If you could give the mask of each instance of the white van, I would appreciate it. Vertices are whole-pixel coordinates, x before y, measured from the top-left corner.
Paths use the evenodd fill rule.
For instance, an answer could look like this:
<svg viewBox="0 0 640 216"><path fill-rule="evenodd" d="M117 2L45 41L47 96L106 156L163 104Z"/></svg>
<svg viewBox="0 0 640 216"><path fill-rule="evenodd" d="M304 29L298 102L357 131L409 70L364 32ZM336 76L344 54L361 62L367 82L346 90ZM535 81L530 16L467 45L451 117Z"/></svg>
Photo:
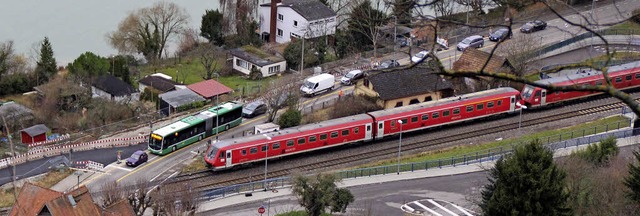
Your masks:
<svg viewBox="0 0 640 216"><path fill-rule="evenodd" d="M300 89L303 95L306 96L313 96L321 92L325 91L329 91L333 89L334 87L335 81L335 77L332 75L325 73L323 74L317 75L306 79Z"/></svg>

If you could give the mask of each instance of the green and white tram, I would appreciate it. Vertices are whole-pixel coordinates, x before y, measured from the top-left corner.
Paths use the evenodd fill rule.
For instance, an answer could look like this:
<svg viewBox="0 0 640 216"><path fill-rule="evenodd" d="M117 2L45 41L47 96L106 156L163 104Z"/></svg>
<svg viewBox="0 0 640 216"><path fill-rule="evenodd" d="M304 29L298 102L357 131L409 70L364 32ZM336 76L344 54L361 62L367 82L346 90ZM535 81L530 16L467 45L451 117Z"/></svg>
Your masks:
<svg viewBox="0 0 640 216"><path fill-rule="evenodd" d="M155 130L150 135L148 148L150 152L159 155L165 155L176 150L213 135L229 129L230 128L240 125L242 120L242 104L237 102L225 102L225 103L203 111L199 113L185 118ZM218 116L218 127L216 127L216 113Z"/></svg>

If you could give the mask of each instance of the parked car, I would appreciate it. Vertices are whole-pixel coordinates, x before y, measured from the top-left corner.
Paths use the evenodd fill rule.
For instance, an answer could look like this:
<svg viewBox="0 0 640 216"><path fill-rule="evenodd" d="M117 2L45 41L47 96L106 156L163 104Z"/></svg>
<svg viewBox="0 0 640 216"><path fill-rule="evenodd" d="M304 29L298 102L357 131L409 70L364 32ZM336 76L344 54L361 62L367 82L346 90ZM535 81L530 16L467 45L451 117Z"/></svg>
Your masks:
<svg viewBox="0 0 640 216"><path fill-rule="evenodd" d="M139 166L139 165L148 161L148 156L146 152L142 150L137 150L139 151L134 152L130 157L126 159L126 165L132 167L134 167Z"/></svg>
<svg viewBox="0 0 640 216"><path fill-rule="evenodd" d="M359 70L353 70L345 74L341 79L341 83L344 85L351 85L355 83L355 81L356 81L364 76L364 75L363 71Z"/></svg>
<svg viewBox="0 0 640 216"><path fill-rule="evenodd" d="M400 35L396 37L396 41L397 45L399 45L401 47L405 47L409 44L408 43L407 39L403 36Z"/></svg>
<svg viewBox="0 0 640 216"><path fill-rule="evenodd" d="M428 58L429 51L428 50L424 50L419 52L418 53L413 56L412 56L411 60L413 63L417 63L421 61L424 58Z"/></svg>
<svg viewBox="0 0 640 216"><path fill-rule="evenodd" d="M314 96L321 92L326 92L331 91L334 87L335 82L335 78L333 75L326 73L318 75L306 79L303 83L303 85L299 88L303 96Z"/></svg>
<svg viewBox="0 0 640 216"><path fill-rule="evenodd" d="M381 62L377 69L387 69L396 67L400 66L399 62L396 60L386 60L382 62Z"/></svg>
<svg viewBox="0 0 640 216"><path fill-rule="evenodd" d="M466 38L457 45L457 49L460 51L464 51L466 49L470 47L475 48L479 48L483 46L484 44L484 40L482 36L478 35L474 35Z"/></svg>
<svg viewBox="0 0 640 216"><path fill-rule="evenodd" d="M266 113L267 109L267 105L262 101L260 100L256 100L244 106L242 110L242 117L249 118L250 118Z"/></svg>
<svg viewBox="0 0 640 216"><path fill-rule="evenodd" d="M547 23L543 21L539 20L533 20L535 21L528 22L523 25L520 29L521 32L525 33L529 33L541 30L543 30L547 27Z"/></svg>
<svg viewBox="0 0 640 216"><path fill-rule="evenodd" d="M505 28L501 28L490 34L489 40L491 41L495 41L495 42L504 40L508 38L512 38L512 33L509 32L509 29Z"/></svg>

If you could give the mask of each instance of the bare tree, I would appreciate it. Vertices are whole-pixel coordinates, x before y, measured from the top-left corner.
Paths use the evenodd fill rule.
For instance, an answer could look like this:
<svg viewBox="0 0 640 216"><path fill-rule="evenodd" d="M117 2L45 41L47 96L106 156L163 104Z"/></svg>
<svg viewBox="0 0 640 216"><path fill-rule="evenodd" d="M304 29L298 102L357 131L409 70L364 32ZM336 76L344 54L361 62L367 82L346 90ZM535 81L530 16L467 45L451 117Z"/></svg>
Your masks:
<svg viewBox="0 0 640 216"><path fill-rule="evenodd" d="M116 181L109 181L105 183L104 183L101 188L101 193L99 193L99 200L101 200L101 206L104 208L112 205L125 198L125 194L123 190L122 189L118 187L118 185Z"/></svg>
<svg viewBox="0 0 640 216"><path fill-rule="evenodd" d="M173 184L160 187L158 190L152 192L153 196L153 202L152 207L153 211L153 215L189 216L195 215L196 211L200 204L198 199L200 194L194 190L187 184Z"/></svg>
<svg viewBox="0 0 640 216"><path fill-rule="evenodd" d="M515 71L515 75L521 77L534 68L534 62L530 59L534 59L538 56L542 41L539 37L535 37L531 35L527 34L520 34L512 39L514 40L506 41L498 50L508 59L510 64L514 67Z"/></svg>
<svg viewBox="0 0 640 216"><path fill-rule="evenodd" d="M129 203L133 208L134 212L139 216L142 216L147 208L151 206L151 198L149 195L148 191L151 186L149 181L145 179L137 179L133 188L126 190L126 197Z"/></svg>
<svg viewBox="0 0 640 216"><path fill-rule="evenodd" d="M436 1L429 5L429 7L435 11L435 15L439 17L446 16L450 16L453 14L454 10L454 5L455 5L453 0L439 0L441 1Z"/></svg>
<svg viewBox="0 0 640 216"><path fill-rule="evenodd" d="M372 43L374 53L374 57L377 57L377 47L380 40L382 36L382 31L381 26L388 21L384 11L380 7L380 2L377 2L376 7L372 7L370 0L359 0L354 6L351 10L350 18L349 23L349 29L357 34L354 39L362 40L356 37L362 37Z"/></svg>
<svg viewBox="0 0 640 216"><path fill-rule="evenodd" d="M197 51L200 57L201 63L205 69L204 73L202 78L206 80L212 79L214 74L216 70L219 70L218 66L217 57L222 56L219 51L219 48L215 46L211 43L203 43L198 46Z"/></svg>
<svg viewBox="0 0 640 216"><path fill-rule="evenodd" d="M284 76L272 81L264 88L270 90L264 97L264 101L268 108L267 117L267 122L273 122L277 114L278 110L286 106L298 106L299 100L299 91L297 91L300 78L299 76Z"/></svg>
<svg viewBox="0 0 640 216"><path fill-rule="evenodd" d="M178 55L183 55L192 50L198 47L200 42L198 29L194 28L186 28L180 35L180 37L177 51Z"/></svg>

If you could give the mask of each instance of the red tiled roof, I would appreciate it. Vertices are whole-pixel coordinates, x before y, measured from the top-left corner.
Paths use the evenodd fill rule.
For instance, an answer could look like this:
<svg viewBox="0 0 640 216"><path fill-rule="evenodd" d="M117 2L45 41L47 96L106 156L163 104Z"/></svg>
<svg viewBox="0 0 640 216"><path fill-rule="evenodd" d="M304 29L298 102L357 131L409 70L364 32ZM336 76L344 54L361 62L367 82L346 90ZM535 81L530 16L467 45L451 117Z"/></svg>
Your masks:
<svg viewBox="0 0 640 216"><path fill-rule="evenodd" d="M104 214L106 216L135 216L135 213L128 201L124 199L110 206L105 209Z"/></svg>
<svg viewBox="0 0 640 216"><path fill-rule="evenodd" d="M85 186L81 186L81 187L73 191L72 191L46 203L46 206L51 214L51 215L55 216L59 215L72 216L93 216L100 215L100 210L97 206L93 201L91 195L88 190ZM73 199L75 203L75 207L71 202L70 199Z"/></svg>
<svg viewBox="0 0 640 216"><path fill-rule="evenodd" d="M200 95L208 99L215 96L228 93L232 91L232 89L212 79L213 80L207 80L192 84L187 86L187 88L188 88Z"/></svg>
<svg viewBox="0 0 640 216"><path fill-rule="evenodd" d="M19 193L17 201L14 205L9 215L13 216L22 215L36 215L40 212L47 202L56 198L62 196L62 193L46 188L41 187L26 181Z"/></svg>
<svg viewBox="0 0 640 216"><path fill-rule="evenodd" d="M465 49L465 50L457 61L453 63L452 69L455 71L479 71L485 63L491 54L480 50L470 48L472 49ZM494 53L486 67L483 71L490 72L505 72L503 70L510 70L511 68L503 66L510 65L507 59Z"/></svg>

